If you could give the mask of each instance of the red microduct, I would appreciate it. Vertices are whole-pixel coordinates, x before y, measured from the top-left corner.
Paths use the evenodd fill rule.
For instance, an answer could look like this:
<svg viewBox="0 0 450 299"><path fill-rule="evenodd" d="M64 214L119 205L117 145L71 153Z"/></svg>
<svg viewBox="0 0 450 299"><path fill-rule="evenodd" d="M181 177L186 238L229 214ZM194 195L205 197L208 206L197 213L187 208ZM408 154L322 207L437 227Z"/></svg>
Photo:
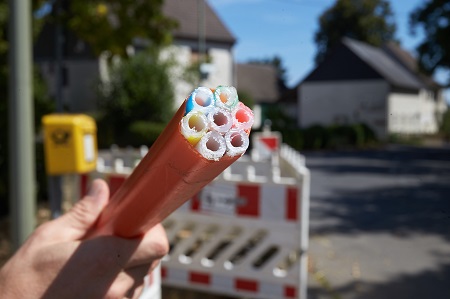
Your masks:
<svg viewBox="0 0 450 299"><path fill-rule="evenodd" d="M112 197L126 180L126 177L124 176L112 176L109 178L110 196L111 197Z"/></svg>

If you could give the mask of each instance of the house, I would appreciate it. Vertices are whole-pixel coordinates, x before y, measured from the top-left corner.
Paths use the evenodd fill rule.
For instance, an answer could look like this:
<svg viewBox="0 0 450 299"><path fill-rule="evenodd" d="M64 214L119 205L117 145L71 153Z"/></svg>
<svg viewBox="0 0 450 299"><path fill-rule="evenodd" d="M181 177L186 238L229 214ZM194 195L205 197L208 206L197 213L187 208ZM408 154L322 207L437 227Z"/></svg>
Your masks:
<svg viewBox="0 0 450 299"><path fill-rule="evenodd" d="M385 138L390 134L396 133L403 134L416 134L433 133L438 130L438 119L446 109L442 88L430 78L419 73L415 59L407 52L394 43L387 44L383 47L379 48L345 37L325 58L299 85L297 89L298 105L298 126L307 127L315 124L326 125L338 124L365 123L371 127L380 138Z"/></svg>
<svg viewBox="0 0 450 299"><path fill-rule="evenodd" d="M237 79L235 85L239 93L249 96L254 102L254 106L253 108L255 116L255 120L254 127L256 128L260 127L267 116L268 109L270 109L274 104L278 102L280 96L280 92L278 87L277 70L273 65L259 64L236 64L236 75Z"/></svg>
<svg viewBox="0 0 450 299"><path fill-rule="evenodd" d="M179 26L173 33L173 45L166 51L165 55L171 55L176 59L178 67L174 72L174 77L179 79L174 82L176 95L188 95L197 85L201 85L209 87L215 87L219 85L234 85L235 81L234 74L234 64L233 47L236 41L235 38L208 3L206 0L165 0L163 8L164 14L176 20ZM181 79L183 71L191 65L199 62L199 56L202 52L206 55L208 62L201 65L203 79L193 85ZM184 96L176 98L176 106L178 107L184 99ZM199 8L199 4L204 6Z"/></svg>
<svg viewBox="0 0 450 299"><path fill-rule="evenodd" d="M172 76L175 90L176 99L174 108L178 107L195 86L202 85L213 87L220 85L234 85L234 66L233 47L236 41L234 37L210 6L206 0L165 0L163 6L163 13L177 21L179 25L173 32L173 44L161 54L163 58L174 58L177 66L173 70ZM108 71L105 56L95 57L90 50L89 45L77 38L73 33L66 31L63 58L63 68L62 91L64 104L70 112L81 112L92 111L96 109L96 85L102 80L108 80ZM55 96L57 91L55 71L55 28L50 25L46 25L35 44L34 58L49 86L50 93ZM200 51L207 56L208 62L201 65L204 77L199 83L191 84L184 80L183 74L185 69L199 62ZM143 46L143 40L136 40L129 50L132 54ZM204 6L198 8L199 4Z"/></svg>

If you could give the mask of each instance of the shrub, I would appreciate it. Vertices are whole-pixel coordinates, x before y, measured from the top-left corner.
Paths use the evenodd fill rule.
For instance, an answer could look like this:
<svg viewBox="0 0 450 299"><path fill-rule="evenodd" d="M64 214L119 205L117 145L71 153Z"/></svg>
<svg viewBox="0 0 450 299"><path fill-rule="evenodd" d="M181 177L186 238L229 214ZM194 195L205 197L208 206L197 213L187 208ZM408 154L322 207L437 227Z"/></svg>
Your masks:
<svg viewBox="0 0 450 299"><path fill-rule="evenodd" d="M137 147L142 145L146 145L151 146L156 140L164 129L165 128L165 124L149 122L142 121L138 121L131 124L129 128L130 136L129 145Z"/></svg>
<svg viewBox="0 0 450 299"><path fill-rule="evenodd" d="M283 142L298 150L338 149L347 148L359 148L369 146L376 142L376 136L373 130L365 124L355 124L353 125L340 125L328 126L314 125L304 129L294 128L282 128L278 129L282 134Z"/></svg>
<svg viewBox="0 0 450 299"><path fill-rule="evenodd" d="M444 114L443 113L442 120L440 124L440 129L439 127L440 132L446 140L450 140L450 109L448 109Z"/></svg>
<svg viewBox="0 0 450 299"><path fill-rule="evenodd" d="M165 124L169 121L173 113L173 103L174 99L173 88L168 74L170 66L170 62L163 62L158 59L158 53L145 51L136 55L114 67L112 71L110 83L101 85L100 102L100 108L102 112L102 117L98 120L99 126L99 145L104 146L108 146L113 143L123 146L127 146L130 139L130 130L133 123L140 122L147 122Z"/></svg>

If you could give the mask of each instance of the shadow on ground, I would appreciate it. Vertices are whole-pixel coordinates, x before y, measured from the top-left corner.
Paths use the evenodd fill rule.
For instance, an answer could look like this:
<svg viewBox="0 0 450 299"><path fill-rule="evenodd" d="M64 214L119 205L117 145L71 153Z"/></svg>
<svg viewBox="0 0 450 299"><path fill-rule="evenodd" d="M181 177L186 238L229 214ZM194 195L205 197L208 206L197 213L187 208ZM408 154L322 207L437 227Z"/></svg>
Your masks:
<svg viewBox="0 0 450 299"><path fill-rule="evenodd" d="M437 246L450 246L450 148L422 148L393 146L382 150L327 152L305 152L307 166L312 173L311 206L310 214L311 222L310 235L328 236L344 236L343 240L348 240L347 236L366 234L366 242L376 242L369 238L371 234L386 233L399 238L407 238L413 235L417 238L428 236L439 236L444 241ZM382 271L386 278L386 282L365 281L354 278L343 284L334 285L332 280L317 286L313 285L308 289L309 299L367 299L390 298L404 299L433 298L450 298L450 256L437 256L442 253L428 252L440 262L429 267L417 266L418 272L403 270L395 271L391 278L389 270L371 269L371 271ZM426 256L425 248L411 251L418 256ZM391 252L395 256L395 248L384 247L385 252ZM384 244L373 244L378 248ZM392 268L397 266L394 259ZM326 263L326 257L315 257L322 258ZM312 274L309 279L315 279Z"/></svg>
<svg viewBox="0 0 450 299"><path fill-rule="evenodd" d="M320 209L311 209L311 219L322 219L327 218L336 220L329 224L323 223L314 227L313 234L324 234L341 233L346 234L366 232L390 232L399 236L406 236L411 233L437 234L450 241L450 149L433 149L405 148L401 147L383 151L331 153L325 154L321 153L307 154L308 158L315 158L323 156L325 163L313 163L307 166L312 170L314 181L314 172L330 172L338 176L349 175L354 178L364 176L376 175L385 179L397 180L402 183L380 186L373 188L350 188L346 186L334 186L329 195L316 197L312 196L311 201L319 201L322 205ZM398 180L403 177L404 181Z"/></svg>
<svg viewBox="0 0 450 299"><path fill-rule="evenodd" d="M328 234L336 232L343 233L379 232L388 231L400 237L411 233L438 234L450 241L450 181L448 184L436 183L421 183L415 186L368 189L360 192L348 192L344 190L335 190L335 195L330 198L322 198L321 202L328 202L327 208L316 211L311 211L313 217L327 217L339 220L331 225L321 225L315 228L314 233L321 234Z"/></svg>
<svg viewBox="0 0 450 299"><path fill-rule="evenodd" d="M440 299L449 298L450 292L448 277L450 277L450 264L446 264L441 266L439 270L435 271L425 271L415 274L405 275L392 279L387 283L383 283L377 284L360 281L353 282L347 285L334 289L332 293L325 295L323 289L317 288L313 288L309 290L309 295L308 299L325 298L342 299L346 298L353 299L377 299L384 298L407 299L416 299L433 298Z"/></svg>

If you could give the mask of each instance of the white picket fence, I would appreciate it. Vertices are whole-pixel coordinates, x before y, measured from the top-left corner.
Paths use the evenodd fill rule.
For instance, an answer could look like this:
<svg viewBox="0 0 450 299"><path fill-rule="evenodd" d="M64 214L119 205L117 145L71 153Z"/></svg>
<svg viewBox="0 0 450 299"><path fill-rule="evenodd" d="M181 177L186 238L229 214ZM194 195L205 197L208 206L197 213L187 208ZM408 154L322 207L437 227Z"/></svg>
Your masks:
<svg viewBox="0 0 450 299"><path fill-rule="evenodd" d="M154 299L161 298L160 280L165 285L248 298L274 299L287 298L306 298L310 174L304 163L304 157L285 144L281 144L278 150L271 155L245 155L227 169L205 188L166 219L163 223L171 246L169 254L162 261L161 269L154 271L151 278L146 278L148 286L141 299ZM81 192L85 193L88 182L94 178L100 177L108 181L112 194L116 191L147 151L145 146L138 150L133 149L101 151L99 155L97 171L81 177Z"/></svg>

